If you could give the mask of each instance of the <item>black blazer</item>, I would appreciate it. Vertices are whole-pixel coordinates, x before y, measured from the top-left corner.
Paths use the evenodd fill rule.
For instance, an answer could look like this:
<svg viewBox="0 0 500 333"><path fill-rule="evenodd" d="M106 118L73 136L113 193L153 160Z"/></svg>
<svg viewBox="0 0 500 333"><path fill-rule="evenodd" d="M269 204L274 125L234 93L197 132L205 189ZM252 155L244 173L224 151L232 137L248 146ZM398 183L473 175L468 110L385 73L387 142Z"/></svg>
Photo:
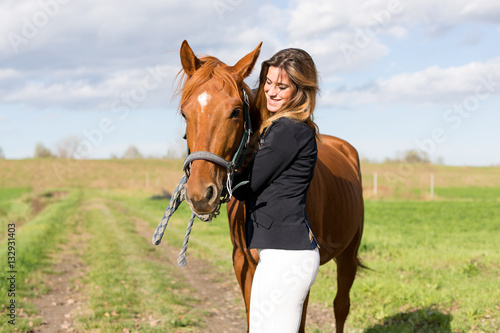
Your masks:
<svg viewBox="0 0 500 333"><path fill-rule="evenodd" d="M249 248L264 248L298 250L311 249L316 247L316 243L310 236L310 225L305 209L307 191L313 175L317 157L317 147L314 132L310 126L302 122L298 122L283 117L272 123L261 139L261 146L256 154L253 164L249 166L244 174L236 174L233 183L235 185L247 179L249 183L236 189L232 194L240 201L246 200L247 214L246 228L247 234L247 243Z"/></svg>

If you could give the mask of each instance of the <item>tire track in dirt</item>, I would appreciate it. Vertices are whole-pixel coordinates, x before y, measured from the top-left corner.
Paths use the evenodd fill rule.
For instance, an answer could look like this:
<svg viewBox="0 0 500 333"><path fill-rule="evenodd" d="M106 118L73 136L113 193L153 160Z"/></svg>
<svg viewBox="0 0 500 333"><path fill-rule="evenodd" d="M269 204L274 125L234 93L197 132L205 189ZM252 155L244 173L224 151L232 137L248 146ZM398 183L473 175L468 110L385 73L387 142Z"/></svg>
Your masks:
<svg viewBox="0 0 500 333"><path fill-rule="evenodd" d="M245 307L239 287L233 274L229 272L222 272L218 271L208 262L190 256L188 265L178 268L182 273L184 277L189 284L196 292L195 298L200 302L194 306L202 312L207 314L203 319L206 326L201 332L216 333L221 333L246 332L247 327L246 322ZM159 250L160 254L160 264L168 264L173 266L177 266L177 257L180 250L161 243ZM154 231L147 222L136 217L132 218L135 225L137 233L141 235L150 242Z"/></svg>
<svg viewBox="0 0 500 333"><path fill-rule="evenodd" d="M159 265L171 265L180 270L183 276L190 286L197 293L193 296L199 301L194 305L204 316L202 320L206 327L202 328L199 332L220 333L247 332L245 308L240 289L232 272L220 272L209 262L190 256L188 265L183 267L177 267L177 258L180 249L169 246L164 243L157 248L159 255L150 258L157 261ZM82 281L87 269L79 254L85 253L86 240L91 236L83 231L83 226L77 223L74 232L67 236L68 242L60 245L60 250L53 257L54 264L52 268L54 275L46 279L46 284L50 291L33 301L40 312L37 317L43 320L42 325L36 328L31 332L38 333L67 332L79 332L75 324L75 320L87 311L88 298L82 291L84 286ZM317 305L310 304L307 319L310 327L321 327L321 332L330 332L325 324L333 321L333 311ZM136 232L150 242L154 230L147 222L135 216L130 216L130 212L116 201L108 200L103 200L105 205L110 205L114 208L129 216L135 226ZM90 203L83 202L79 212L84 211ZM82 220L78 215L74 218Z"/></svg>
<svg viewBox="0 0 500 333"><path fill-rule="evenodd" d="M82 292L83 284L82 280L86 273L86 267L77 253L85 253L85 240L89 235L84 234L78 222L75 232L68 235L68 242L60 245L60 250L51 256L55 264L51 267L54 274L48 277L45 281L45 285L49 288L49 292L32 301L40 312L37 317L42 319L42 325L31 331L37 333L73 332L77 331L74 326L75 320L81 315L89 298ZM81 220L78 215L75 217L70 217Z"/></svg>
<svg viewBox="0 0 500 333"><path fill-rule="evenodd" d="M200 302L197 306L203 311L209 314L205 319L206 327L202 332L218 333L246 332L247 328L244 300L235 276L231 273L219 272L209 263L191 256L188 260L188 265L179 268L182 272L186 280L198 293L197 298ZM310 332L314 328L324 333L335 331L333 308L325 307L319 304L309 304L306 322ZM160 257L170 264L177 267L177 259L180 249L171 247L163 243L158 247L163 248ZM133 221L137 232L150 242L154 231L146 221L134 217ZM123 213L127 210L120 207Z"/></svg>
<svg viewBox="0 0 500 333"><path fill-rule="evenodd" d="M83 232L83 226L77 224L75 230L67 236L67 242L60 245L59 249L52 257L53 264L51 269L54 273L45 278L45 285L49 288L49 292L32 301L39 311L39 315L33 318L42 318L42 325L33 329L32 333L75 332L81 331L75 324L76 319L81 316L87 311L88 297L83 293L84 287L82 280L86 274L87 268L79 254L85 253L86 240L92 236ZM230 272L218 272L210 263L193 257L188 257L189 264L179 269L185 279L196 292L193 296L199 301L194 305L204 316L203 321L206 327L200 329L199 332L220 333L246 332L246 319L242 297L234 277ZM158 249L161 255L149 258L158 261L159 265L171 265L177 267L178 249L163 244ZM135 224L136 232L150 242L153 230L146 222L131 215L131 221ZM114 201L103 200L103 205L110 205L128 215L128 211L118 203ZM80 212L84 211L96 203L82 202ZM75 218L82 220L82 217L70 217Z"/></svg>

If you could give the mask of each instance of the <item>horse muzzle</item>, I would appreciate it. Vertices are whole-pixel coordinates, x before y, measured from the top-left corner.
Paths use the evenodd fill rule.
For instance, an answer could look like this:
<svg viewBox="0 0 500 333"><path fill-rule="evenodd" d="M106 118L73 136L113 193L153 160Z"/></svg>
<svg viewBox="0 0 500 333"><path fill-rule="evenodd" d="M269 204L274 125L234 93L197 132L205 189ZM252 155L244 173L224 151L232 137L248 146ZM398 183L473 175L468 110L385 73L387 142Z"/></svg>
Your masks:
<svg viewBox="0 0 500 333"><path fill-rule="evenodd" d="M223 158L213 153L206 151L197 151L188 155L185 160L182 168L188 177L186 185L186 201L195 213L199 215L211 214L218 215L221 204L228 201L228 193L224 186L215 184L216 180L213 180L213 174L219 174L216 172L211 173L209 170L218 166L224 168L227 179L231 178L233 167L232 163L227 161ZM205 163L196 165L196 170L192 170L192 164L196 161Z"/></svg>
<svg viewBox="0 0 500 333"><path fill-rule="evenodd" d="M220 205L220 192L221 192L215 184L197 184L189 180L187 181L186 188L186 201L195 213L201 215L214 213L218 209Z"/></svg>

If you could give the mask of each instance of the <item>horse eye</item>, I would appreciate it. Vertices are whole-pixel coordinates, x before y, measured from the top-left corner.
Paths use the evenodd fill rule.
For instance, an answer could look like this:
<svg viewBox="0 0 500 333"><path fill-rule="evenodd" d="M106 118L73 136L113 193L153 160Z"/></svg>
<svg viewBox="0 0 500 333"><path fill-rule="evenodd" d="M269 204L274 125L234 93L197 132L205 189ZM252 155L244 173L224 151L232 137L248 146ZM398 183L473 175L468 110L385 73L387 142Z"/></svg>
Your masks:
<svg viewBox="0 0 500 333"><path fill-rule="evenodd" d="M238 118L241 110L240 108L237 108L233 109L233 110L230 116L231 119Z"/></svg>
<svg viewBox="0 0 500 333"><path fill-rule="evenodd" d="M186 119L186 118L185 114L183 110L181 110L180 113L183 118Z"/></svg>

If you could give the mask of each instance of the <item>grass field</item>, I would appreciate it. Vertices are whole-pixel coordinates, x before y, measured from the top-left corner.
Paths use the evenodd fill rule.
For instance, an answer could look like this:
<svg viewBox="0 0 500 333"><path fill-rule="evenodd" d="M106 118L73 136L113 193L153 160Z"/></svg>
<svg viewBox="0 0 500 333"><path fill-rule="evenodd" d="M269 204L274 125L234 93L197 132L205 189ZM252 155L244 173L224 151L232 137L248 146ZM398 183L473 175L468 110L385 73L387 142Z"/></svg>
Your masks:
<svg viewBox="0 0 500 333"><path fill-rule="evenodd" d="M162 251L167 245L180 250L190 212L186 206L182 206L169 224L162 245L154 247L141 231L152 234L167 204L166 200L151 200L150 195L173 190L181 174L181 160L139 160L83 161L66 163L56 160L34 160L10 161L0 160L0 260L3 274L0 284L0 332L44 330L48 316L60 307L43 301L62 286L67 296L67 313L61 313L70 323L74 332L209 332L210 315L204 309L179 267L163 260ZM500 255L497 244L500 232L500 168L457 168L440 166L363 165L366 206L365 230L360 255L370 269L362 271L353 285L351 310L347 325L347 332L499 332L500 328ZM225 213L209 224L195 223L187 259L207 262L214 275L231 276L231 246ZM330 263L322 267L311 293L311 308L329 311L335 294L335 265ZM7 278L9 234L8 227L13 224L15 231L15 297L8 296L12 286ZM333 313L329 320L310 322L307 332L332 332ZM9 306L13 298L16 306L16 326L9 325ZM431 172L435 178L435 199L429 200L428 179ZM372 187L374 171L378 174L378 194L374 196ZM233 277L227 283L235 286L237 280Z"/></svg>

